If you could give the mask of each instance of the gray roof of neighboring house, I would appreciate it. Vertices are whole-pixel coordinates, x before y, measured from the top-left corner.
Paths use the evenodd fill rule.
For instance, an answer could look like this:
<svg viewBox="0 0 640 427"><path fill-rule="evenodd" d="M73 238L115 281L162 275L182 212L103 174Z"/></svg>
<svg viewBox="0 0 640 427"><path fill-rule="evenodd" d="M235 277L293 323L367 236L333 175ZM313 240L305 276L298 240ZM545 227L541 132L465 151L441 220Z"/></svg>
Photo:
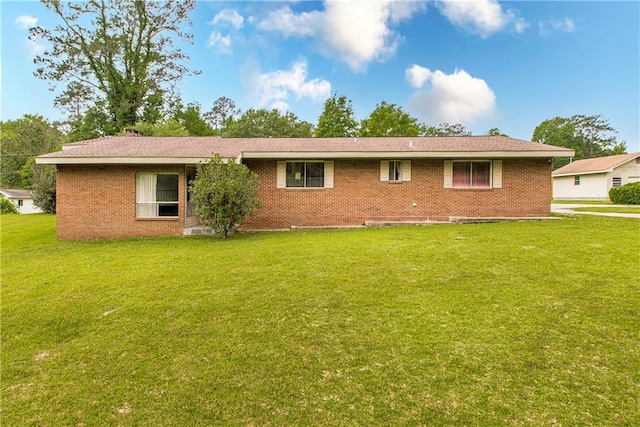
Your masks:
<svg viewBox="0 0 640 427"><path fill-rule="evenodd" d="M115 136L86 141L65 150L38 156L36 163L63 164L144 163L164 163L185 164L205 161L216 153L225 158L233 157L250 158L387 158L392 157L415 158L504 157L569 157L575 154L573 150L500 136L428 137L324 138L230 138L208 137L161 137Z"/></svg>
<svg viewBox="0 0 640 427"><path fill-rule="evenodd" d="M17 199L29 199L33 198L32 193L30 190L26 190L6 189L0 189L0 193L1 193L10 198Z"/></svg>
<svg viewBox="0 0 640 427"><path fill-rule="evenodd" d="M625 154L601 157L578 160L568 164L552 172L552 176L561 176L600 173L612 172L614 168L640 157L640 152L639 152Z"/></svg>

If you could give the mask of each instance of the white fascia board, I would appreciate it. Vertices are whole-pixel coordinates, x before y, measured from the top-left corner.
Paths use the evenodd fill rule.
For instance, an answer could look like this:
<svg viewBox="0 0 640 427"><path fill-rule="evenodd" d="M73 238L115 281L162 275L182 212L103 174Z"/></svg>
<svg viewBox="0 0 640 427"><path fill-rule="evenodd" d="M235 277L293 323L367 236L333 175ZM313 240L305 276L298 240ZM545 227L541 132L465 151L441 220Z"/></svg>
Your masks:
<svg viewBox="0 0 640 427"><path fill-rule="evenodd" d="M209 157L180 158L172 157L36 157L36 164L50 164L65 165L78 164L76 165L87 164L99 165L108 164L195 164L209 161Z"/></svg>
<svg viewBox="0 0 640 427"><path fill-rule="evenodd" d="M574 151L559 152L537 151L488 151L430 152L405 151L391 152L364 152L360 151L354 152L292 152L244 152L242 156L245 159L290 159L294 158L317 159L326 159L330 158L335 159L343 158L348 159L355 159L359 158L368 159L385 159L392 158L415 159L427 159L440 158L444 159L475 158L490 158L494 159L507 158L540 158L563 157L573 157Z"/></svg>
<svg viewBox="0 0 640 427"><path fill-rule="evenodd" d="M604 174L609 172L613 172L613 169L606 169L608 170L595 171L577 172L569 173L555 174L551 173L553 177L557 177L578 176L587 175Z"/></svg>
<svg viewBox="0 0 640 427"><path fill-rule="evenodd" d="M536 151L455 151L449 152L407 151L363 152L365 151L343 152L326 151L322 152L301 152L289 151L287 152L243 152L237 157L236 161L240 162L244 159L295 159L300 158L311 159L386 159L390 158L413 159L463 159L486 158L494 159L509 158L536 158L569 157L573 156L573 151L560 152ZM183 158L173 157L36 157L36 164L78 165L86 164L195 164L208 161L211 157L187 157Z"/></svg>

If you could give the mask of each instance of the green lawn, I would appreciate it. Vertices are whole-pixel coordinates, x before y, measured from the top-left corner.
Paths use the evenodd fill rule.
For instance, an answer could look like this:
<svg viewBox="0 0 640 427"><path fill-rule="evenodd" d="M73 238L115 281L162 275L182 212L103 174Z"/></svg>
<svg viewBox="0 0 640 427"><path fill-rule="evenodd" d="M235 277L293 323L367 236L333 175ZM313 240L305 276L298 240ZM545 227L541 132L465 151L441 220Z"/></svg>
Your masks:
<svg viewBox="0 0 640 427"><path fill-rule="evenodd" d="M46 215L2 216L1 362L2 426L147 425L151 426L272 425L472 425L483 426L506 425L640 425L640 284L638 266L640 219L569 216L558 221L241 234L225 240L206 237L139 239L118 241L56 242L54 217Z"/></svg>
<svg viewBox="0 0 640 427"><path fill-rule="evenodd" d="M552 200L551 203L554 204L584 204L605 205L609 205L613 204L609 201L587 200Z"/></svg>
<svg viewBox="0 0 640 427"><path fill-rule="evenodd" d="M640 206L633 206L629 206L621 207L581 207L573 208L574 211L594 212L617 213L625 213L640 214Z"/></svg>

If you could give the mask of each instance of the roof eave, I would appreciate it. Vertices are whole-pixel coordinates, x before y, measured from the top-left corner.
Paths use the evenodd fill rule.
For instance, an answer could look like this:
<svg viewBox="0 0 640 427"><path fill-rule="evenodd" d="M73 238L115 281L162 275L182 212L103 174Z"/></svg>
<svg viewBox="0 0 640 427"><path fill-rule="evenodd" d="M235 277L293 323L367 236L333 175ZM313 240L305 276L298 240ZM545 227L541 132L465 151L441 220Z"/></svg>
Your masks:
<svg viewBox="0 0 640 427"><path fill-rule="evenodd" d="M339 152L313 151L247 152L243 152L242 159L281 159L302 158L315 159L330 158L334 159L381 158L427 159L434 158L440 159L459 158L537 158L570 157L574 156L574 151L568 151L389 151L369 152L365 151Z"/></svg>
<svg viewBox="0 0 640 427"><path fill-rule="evenodd" d="M36 157L36 164L70 165L71 164L77 165L88 164L140 164L195 164L208 161L210 157L188 157L183 158L173 157Z"/></svg>
<svg viewBox="0 0 640 427"><path fill-rule="evenodd" d="M573 156L574 151L428 151L387 151L371 152L363 151L343 152L321 151L292 151L270 152L259 151L261 152L244 152L237 157L236 161L243 159L294 159L298 158L313 159L358 159L373 158L377 159L392 158L415 159L449 159L454 158L458 159L489 158L495 159L504 158L538 158L569 157ZM125 156L115 157L74 157L40 156L36 158L36 164L49 164L62 165L75 164L79 165L84 164L195 164L208 161L211 157L142 157L138 156L130 157Z"/></svg>
<svg viewBox="0 0 640 427"><path fill-rule="evenodd" d="M563 173L558 174L552 173L552 176L555 177L576 176L579 175L588 175L601 174L608 173L613 171L613 169L605 169L607 170L589 171L578 171Z"/></svg>

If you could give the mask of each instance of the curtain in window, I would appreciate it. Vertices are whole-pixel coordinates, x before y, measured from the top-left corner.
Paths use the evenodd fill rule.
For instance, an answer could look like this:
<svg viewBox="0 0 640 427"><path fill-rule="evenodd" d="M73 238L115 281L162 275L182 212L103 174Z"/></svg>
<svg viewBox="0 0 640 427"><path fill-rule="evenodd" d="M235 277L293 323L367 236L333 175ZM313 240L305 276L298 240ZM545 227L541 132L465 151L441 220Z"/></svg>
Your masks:
<svg viewBox="0 0 640 427"><path fill-rule="evenodd" d="M471 179L471 162L453 162L453 187L469 187Z"/></svg>
<svg viewBox="0 0 640 427"><path fill-rule="evenodd" d="M490 162L472 162L472 180L471 187L488 188L490 185Z"/></svg>
<svg viewBox="0 0 640 427"><path fill-rule="evenodd" d="M153 173L138 173L136 177L136 215L139 217L153 217L157 216L156 201L156 190L157 176Z"/></svg>

